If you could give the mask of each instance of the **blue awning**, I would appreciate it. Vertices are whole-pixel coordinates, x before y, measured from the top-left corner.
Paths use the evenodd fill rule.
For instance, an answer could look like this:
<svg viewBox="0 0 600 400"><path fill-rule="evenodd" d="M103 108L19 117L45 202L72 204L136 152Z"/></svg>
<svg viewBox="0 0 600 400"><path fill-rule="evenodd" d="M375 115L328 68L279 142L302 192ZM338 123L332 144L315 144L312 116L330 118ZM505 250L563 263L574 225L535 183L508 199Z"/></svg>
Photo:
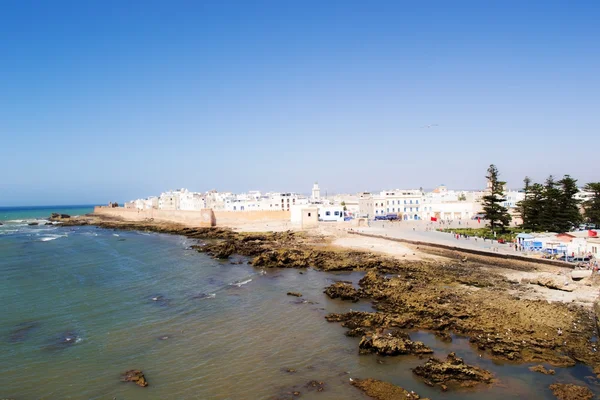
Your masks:
<svg viewBox="0 0 600 400"><path fill-rule="evenodd" d="M517 238L527 239L531 239L535 237L534 236L530 234L526 233L519 233L517 236Z"/></svg>

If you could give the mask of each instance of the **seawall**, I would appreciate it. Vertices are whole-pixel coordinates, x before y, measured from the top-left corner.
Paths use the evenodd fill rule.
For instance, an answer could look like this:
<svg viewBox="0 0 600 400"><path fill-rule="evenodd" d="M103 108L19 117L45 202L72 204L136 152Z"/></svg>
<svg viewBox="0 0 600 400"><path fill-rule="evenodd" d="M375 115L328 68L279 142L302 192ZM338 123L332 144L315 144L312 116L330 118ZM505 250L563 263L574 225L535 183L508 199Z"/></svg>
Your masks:
<svg viewBox="0 0 600 400"><path fill-rule="evenodd" d="M573 268L573 267L563 262L547 259L526 257L525 256L495 253L482 250L467 249L465 248L440 244L427 242L396 238L373 234L351 231L350 234L387 240L402 243L442 250L487 257L497 259L521 261L532 263L538 263L556 266L563 268Z"/></svg>
<svg viewBox="0 0 600 400"><path fill-rule="evenodd" d="M289 221L291 216L289 211L215 211L211 209L205 209L198 211L168 210L148 209L150 210L140 210L133 208L98 206L94 208L94 214L97 215L123 219L130 221L142 221L152 219L156 221L179 223L190 226L198 227L205 226L223 226L234 225L247 222L266 221Z"/></svg>

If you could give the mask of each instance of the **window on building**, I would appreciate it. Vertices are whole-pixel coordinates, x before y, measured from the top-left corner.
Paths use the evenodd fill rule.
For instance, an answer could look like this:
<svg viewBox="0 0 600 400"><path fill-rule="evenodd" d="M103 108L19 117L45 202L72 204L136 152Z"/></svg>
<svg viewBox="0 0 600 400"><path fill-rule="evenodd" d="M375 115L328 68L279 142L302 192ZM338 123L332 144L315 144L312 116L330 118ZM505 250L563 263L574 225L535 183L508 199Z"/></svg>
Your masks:
<svg viewBox="0 0 600 400"><path fill-rule="evenodd" d="M410 204L413 204L413 200L410 200Z"/></svg>
<svg viewBox="0 0 600 400"><path fill-rule="evenodd" d="M331 214L331 212L330 211L326 211L325 215L328 216L332 215Z"/></svg>
<svg viewBox="0 0 600 400"><path fill-rule="evenodd" d="M308 216L309 217L311 217L311 213L309 211Z"/></svg>
<svg viewBox="0 0 600 400"><path fill-rule="evenodd" d="M334 214L335 216L339 216L339 214L340 216L339 211L335 211Z"/></svg>
<svg viewBox="0 0 600 400"><path fill-rule="evenodd" d="M387 212L389 213L389 208L387 208Z"/></svg>
<svg viewBox="0 0 600 400"><path fill-rule="evenodd" d="M395 208L392 208L392 212L395 212Z"/></svg>
<svg viewBox="0 0 600 400"><path fill-rule="evenodd" d="M405 208L404 206L404 212L408 211L407 210L406 206Z"/></svg>
<svg viewBox="0 0 600 400"><path fill-rule="evenodd" d="M404 204L407 204L407 202L408 201L404 200Z"/></svg>
<svg viewBox="0 0 600 400"><path fill-rule="evenodd" d="M416 200L416 204L419 204L419 200Z"/></svg>

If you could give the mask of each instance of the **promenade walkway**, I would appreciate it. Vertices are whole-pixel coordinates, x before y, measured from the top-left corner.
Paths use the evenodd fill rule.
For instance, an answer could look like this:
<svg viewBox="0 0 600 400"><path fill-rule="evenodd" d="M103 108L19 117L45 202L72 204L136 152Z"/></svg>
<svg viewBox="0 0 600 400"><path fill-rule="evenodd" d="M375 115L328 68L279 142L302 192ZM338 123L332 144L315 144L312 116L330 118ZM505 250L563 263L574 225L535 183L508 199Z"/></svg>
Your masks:
<svg viewBox="0 0 600 400"><path fill-rule="evenodd" d="M436 223L428 223L424 221L399 222L379 221L371 221L369 227L361 227L355 230L361 233L411 241L416 241L436 244L486 252L497 254L501 254L523 256L531 256L531 254L515 250L514 245L508 244L501 244L496 241L484 240L480 238L476 239L472 237L469 239L462 238L456 239L456 236L449 233L435 231L435 229L442 228L473 228L477 227L477 221L469 221L469 227L466 223L459 225L456 222L450 226L446 225L442 226Z"/></svg>

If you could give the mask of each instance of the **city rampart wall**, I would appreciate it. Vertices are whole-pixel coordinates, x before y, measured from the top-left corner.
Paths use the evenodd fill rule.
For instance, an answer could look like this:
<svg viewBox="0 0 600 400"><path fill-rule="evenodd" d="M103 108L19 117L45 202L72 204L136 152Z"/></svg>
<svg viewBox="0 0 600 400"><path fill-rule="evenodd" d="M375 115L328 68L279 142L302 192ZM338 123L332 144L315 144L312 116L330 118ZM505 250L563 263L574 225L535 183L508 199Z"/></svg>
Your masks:
<svg viewBox="0 0 600 400"><path fill-rule="evenodd" d="M168 210L151 209L143 210L133 208L96 206L93 214L100 215L132 221L142 221L150 219L157 221L171 222L194 226L205 226L210 225L211 218L214 218L216 225L221 226L234 225L238 223L261 221L290 221L290 211L214 211L210 209L206 209L198 211Z"/></svg>

